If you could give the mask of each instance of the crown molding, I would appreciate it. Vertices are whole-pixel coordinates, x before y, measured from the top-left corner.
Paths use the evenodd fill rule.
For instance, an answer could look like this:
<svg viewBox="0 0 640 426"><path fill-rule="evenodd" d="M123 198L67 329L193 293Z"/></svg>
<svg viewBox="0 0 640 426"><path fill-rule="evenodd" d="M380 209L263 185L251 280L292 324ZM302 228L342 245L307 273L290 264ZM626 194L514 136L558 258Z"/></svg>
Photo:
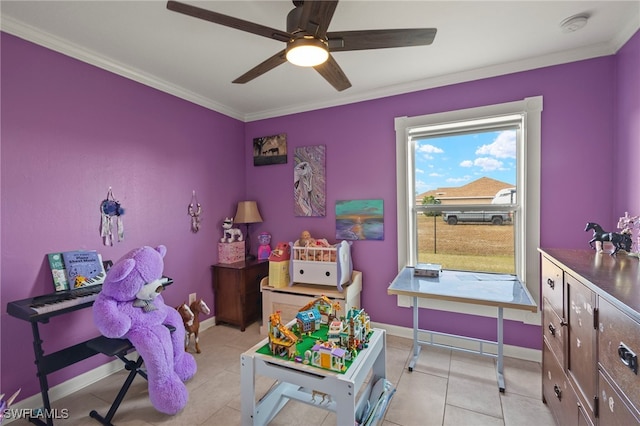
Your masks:
<svg viewBox="0 0 640 426"><path fill-rule="evenodd" d="M195 104L239 120L244 120L243 114L222 104L173 84L154 75L142 71L77 45L65 39L60 38L19 21L3 15L0 29L4 32L94 66L188 101Z"/></svg>
<svg viewBox="0 0 640 426"><path fill-rule="evenodd" d="M636 22L619 32L617 37L609 43L603 43L573 50L558 52L547 55L462 72L443 75L368 91L330 101L313 102L260 111L253 113L243 113L212 99L200 95L152 75L89 50L11 18L2 16L0 29L5 32L132 80L230 117L245 122L249 122L345 105L440 87L520 72L615 54L638 30L640 23Z"/></svg>

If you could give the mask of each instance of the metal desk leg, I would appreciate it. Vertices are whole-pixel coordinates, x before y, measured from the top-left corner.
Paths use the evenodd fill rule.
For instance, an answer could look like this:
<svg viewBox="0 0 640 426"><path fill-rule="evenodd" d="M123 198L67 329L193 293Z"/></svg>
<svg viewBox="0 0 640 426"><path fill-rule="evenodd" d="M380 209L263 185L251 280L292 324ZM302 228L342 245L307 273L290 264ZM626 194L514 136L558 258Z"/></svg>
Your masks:
<svg viewBox="0 0 640 426"><path fill-rule="evenodd" d="M409 364L408 371L412 372L414 367L417 362L420 353L421 347L418 340L419 320L419 315L418 297L414 295L413 300L413 355L412 359Z"/></svg>
<svg viewBox="0 0 640 426"><path fill-rule="evenodd" d="M497 331L498 346L497 369L497 377L499 389L501 393L505 393L504 367L503 360L503 308L498 306Z"/></svg>

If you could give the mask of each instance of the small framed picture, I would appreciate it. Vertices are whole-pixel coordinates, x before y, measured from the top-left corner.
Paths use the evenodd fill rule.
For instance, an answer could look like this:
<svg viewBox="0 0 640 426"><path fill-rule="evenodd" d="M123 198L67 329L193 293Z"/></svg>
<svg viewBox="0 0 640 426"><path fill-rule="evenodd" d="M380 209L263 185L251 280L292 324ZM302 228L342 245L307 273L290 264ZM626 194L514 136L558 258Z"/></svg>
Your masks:
<svg viewBox="0 0 640 426"><path fill-rule="evenodd" d="M254 166L259 166L275 164L287 164L287 142L286 133L281 134L255 138L253 140L253 154Z"/></svg>

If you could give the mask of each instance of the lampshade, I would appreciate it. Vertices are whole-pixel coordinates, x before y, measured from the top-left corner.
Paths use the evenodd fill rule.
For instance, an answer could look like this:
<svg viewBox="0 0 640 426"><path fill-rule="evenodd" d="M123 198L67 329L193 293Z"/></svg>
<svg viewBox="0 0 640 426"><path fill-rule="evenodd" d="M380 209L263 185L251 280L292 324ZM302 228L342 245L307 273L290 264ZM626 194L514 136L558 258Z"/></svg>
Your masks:
<svg viewBox="0 0 640 426"><path fill-rule="evenodd" d="M288 61L295 65L309 67L315 66L324 63L329 57L328 47L323 41L312 36L304 36L295 39L289 42L286 49L286 57Z"/></svg>
<svg viewBox="0 0 640 426"><path fill-rule="evenodd" d="M234 219L234 223L246 224L251 223L255 223L262 222L263 220L259 212L256 201L240 201L237 206L237 210Z"/></svg>

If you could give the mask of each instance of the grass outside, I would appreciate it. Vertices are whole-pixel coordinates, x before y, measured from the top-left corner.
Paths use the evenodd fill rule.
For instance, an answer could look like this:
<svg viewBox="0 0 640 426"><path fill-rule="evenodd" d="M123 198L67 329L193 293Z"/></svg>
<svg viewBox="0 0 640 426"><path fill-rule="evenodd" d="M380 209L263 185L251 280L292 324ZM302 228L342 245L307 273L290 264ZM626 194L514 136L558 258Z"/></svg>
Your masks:
<svg viewBox="0 0 640 426"><path fill-rule="evenodd" d="M418 261L422 263L436 263L447 269L503 273L515 274L514 264L514 227L510 224L498 226L488 224L466 223L459 223L455 225L449 225L443 221L441 216L429 217L419 214L418 221Z"/></svg>

